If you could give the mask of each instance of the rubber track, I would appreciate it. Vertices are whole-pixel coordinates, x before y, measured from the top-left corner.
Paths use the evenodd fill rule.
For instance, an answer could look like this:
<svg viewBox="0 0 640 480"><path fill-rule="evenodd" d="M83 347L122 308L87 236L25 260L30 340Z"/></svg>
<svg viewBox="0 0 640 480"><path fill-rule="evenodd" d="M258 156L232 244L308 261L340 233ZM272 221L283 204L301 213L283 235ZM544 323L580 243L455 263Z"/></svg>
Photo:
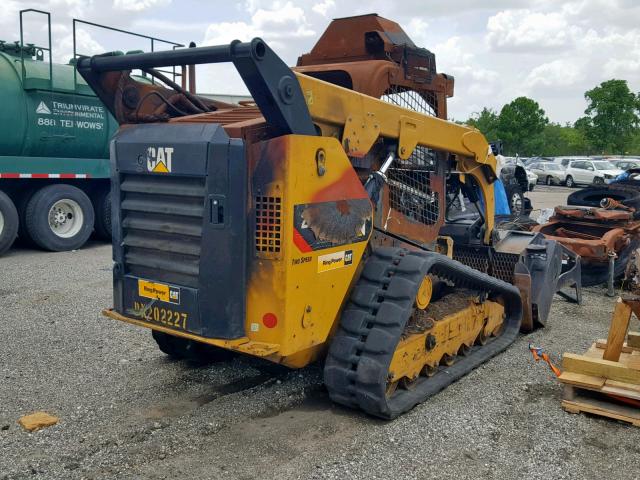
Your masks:
<svg viewBox="0 0 640 480"><path fill-rule="evenodd" d="M439 253L410 251L398 248L378 248L370 256L342 314L339 328L331 343L324 370L324 380L332 400L343 405L361 409L370 414L387 419L392 419L435 394L508 347L518 335L522 316L522 304L518 289L514 286L466 266ZM452 282L457 288L466 288L486 293L489 299L501 296L504 301L506 317L502 334L483 346L474 346L468 356L460 356L451 367L440 367L433 377L420 376L415 387L410 390L398 389L388 400L385 395L389 366L406 324L413 312L415 295L423 278L427 273Z"/></svg>

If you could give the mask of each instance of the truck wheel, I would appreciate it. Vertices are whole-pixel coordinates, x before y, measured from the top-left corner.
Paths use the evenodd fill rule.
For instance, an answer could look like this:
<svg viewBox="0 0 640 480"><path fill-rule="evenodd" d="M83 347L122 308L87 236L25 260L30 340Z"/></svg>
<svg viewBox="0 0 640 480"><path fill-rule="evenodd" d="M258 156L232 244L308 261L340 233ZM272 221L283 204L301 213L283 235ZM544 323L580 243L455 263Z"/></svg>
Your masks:
<svg viewBox="0 0 640 480"><path fill-rule="evenodd" d="M568 175L566 178L565 185L566 183L566 187L571 188L573 188L575 185L574 181L572 177L573 176Z"/></svg>
<svg viewBox="0 0 640 480"><path fill-rule="evenodd" d="M203 363L225 361L233 358L234 353L227 350L195 341L175 336L158 331L152 329L152 336L161 351L170 357L176 360L184 360Z"/></svg>
<svg viewBox="0 0 640 480"><path fill-rule="evenodd" d="M97 195L94 198L95 224L95 230L98 237L103 240L111 241L112 236L111 223L111 194L109 189L99 191Z"/></svg>
<svg viewBox="0 0 640 480"><path fill-rule="evenodd" d="M43 188L37 191L28 202L25 210L26 229L29 235L37 245L46 250L53 251L67 251L77 249L83 246L93 231L94 223L94 211L89 197L81 190L71 185L55 184Z"/></svg>
<svg viewBox="0 0 640 480"><path fill-rule="evenodd" d="M6 252L12 245L17 235L19 223L19 219L16 207L12 201L4 192L0 191L0 255Z"/></svg>
<svg viewBox="0 0 640 480"><path fill-rule="evenodd" d="M545 182L547 186L552 186L553 184L553 178L551 176L547 176Z"/></svg>
<svg viewBox="0 0 640 480"><path fill-rule="evenodd" d="M17 209L19 218L18 235L18 240L19 244L29 247L35 247L35 242L31 238L26 228L26 206L36 190L32 188L26 188L23 192L19 193L15 200L15 205Z"/></svg>
<svg viewBox="0 0 640 480"><path fill-rule="evenodd" d="M524 195L519 185L509 185L506 190L509 208L513 216L521 216L524 212Z"/></svg>
<svg viewBox="0 0 640 480"><path fill-rule="evenodd" d="M600 185L604 184L604 179L600 177L595 177L593 181L594 184L596 185Z"/></svg>

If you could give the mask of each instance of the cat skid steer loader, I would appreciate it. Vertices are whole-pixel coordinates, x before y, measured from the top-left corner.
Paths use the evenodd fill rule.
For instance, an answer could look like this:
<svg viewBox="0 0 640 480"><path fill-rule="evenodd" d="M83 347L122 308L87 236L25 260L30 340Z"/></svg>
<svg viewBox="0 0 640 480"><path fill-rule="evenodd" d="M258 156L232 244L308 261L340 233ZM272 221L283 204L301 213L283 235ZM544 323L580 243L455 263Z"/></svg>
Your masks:
<svg viewBox="0 0 640 480"><path fill-rule="evenodd" d="M365 53L396 70L398 91L361 92L345 75L331 74L332 66L291 69L260 39L226 45L141 54L96 56L78 60L77 68L122 126L111 145L113 215L114 307L103 312L111 318L151 329L162 351L179 358L209 349L238 352L296 368L324 358L324 380L332 400L383 418L395 418L511 345L522 327L528 330L545 321L554 291L567 277L564 257L558 245L532 233L496 231L494 221L495 157L480 131L442 119L448 91L453 92L453 80L436 73L432 53L414 46L398 25L371 15L384 23L379 31L362 31ZM256 104L236 106L208 101L163 77L158 68L232 62ZM411 92L411 81L435 90L431 114L419 112L380 97ZM447 220L447 188L461 188L478 211L475 217ZM165 84L141 84L129 75L132 69L141 69ZM407 67L419 77L419 83L406 76Z"/></svg>

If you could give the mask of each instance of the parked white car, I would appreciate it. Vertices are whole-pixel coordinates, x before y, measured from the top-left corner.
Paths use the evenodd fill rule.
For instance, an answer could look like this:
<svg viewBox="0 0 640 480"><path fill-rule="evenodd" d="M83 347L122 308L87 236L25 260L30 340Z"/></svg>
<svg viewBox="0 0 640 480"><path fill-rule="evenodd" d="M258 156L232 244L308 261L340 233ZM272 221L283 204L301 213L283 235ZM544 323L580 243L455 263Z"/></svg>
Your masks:
<svg viewBox="0 0 640 480"><path fill-rule="evenodd" d="M584 156L572 156L570 157L556 157L553 159L554 163L558 163L565 167L566 168L571 162L581 160L589 161L594 160L592 157Z"/></svg>
<svg viewBox="0 0 640 480"><path fill-rule="evenodd" d="M538 175L532 171L530 169L526 168L526 172L528 181L528 191L533 191L534 188L538 181Z"/></svg>
<svg viewBox="0 0 640 480"><path fill-rule="evenodd" d="M565 167L560 164L551 162L539 162L531 164L528 168L537 175L538 181L548 185L561 185L565 183L567 174Z"/></svg>
<svg viewBox="0 0 640 480"><path fill-rule="evenodd" d="M602 184L609 183L624 171L617 168L609 161L599 160L579 160L570 162L566 171L566 186L571 187L582 184Z"/></svg>

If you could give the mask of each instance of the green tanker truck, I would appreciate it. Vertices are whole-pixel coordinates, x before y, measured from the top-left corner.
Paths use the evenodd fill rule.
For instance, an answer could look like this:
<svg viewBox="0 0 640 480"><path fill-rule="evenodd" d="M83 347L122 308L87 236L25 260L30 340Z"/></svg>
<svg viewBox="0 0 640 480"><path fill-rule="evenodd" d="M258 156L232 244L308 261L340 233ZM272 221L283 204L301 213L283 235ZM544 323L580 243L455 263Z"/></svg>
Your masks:
<svg viewBox="0 0 640 480"><path fill-rule="evenodd" d="M0 255L9 249L17 236L29 243L50 251L62 251L80 248L95 230L97 236L110 239L110 194L109 141L118 124L75 70L74 59L68 64L56 64L51 61L50 15L46 12L31 10L20 11L21 41L10 43L0 41L0 184ZM35 13L46 15L49 22L49 47L42 47L23 43L22 17L24 13ZM150 39L153 50L154 41L178 46L182 45L74 19L74 46L76 23L82 23Z"/></svg>

